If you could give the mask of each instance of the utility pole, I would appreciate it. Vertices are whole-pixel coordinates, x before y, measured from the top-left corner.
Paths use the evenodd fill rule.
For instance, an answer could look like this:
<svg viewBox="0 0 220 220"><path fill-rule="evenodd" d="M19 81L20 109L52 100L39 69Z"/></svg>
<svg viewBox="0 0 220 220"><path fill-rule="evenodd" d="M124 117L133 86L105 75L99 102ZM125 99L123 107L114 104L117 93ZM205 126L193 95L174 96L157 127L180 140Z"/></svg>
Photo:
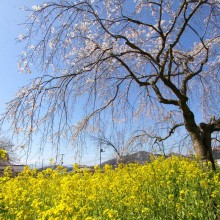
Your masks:
<svg viewBox="0 0 220 220"><path fill-rule="evenodd" d="M63 164L63 160L64 154L61 154L61 167Z"/></svg>
<svg viewBox="0 0 220 220"><path fill-rule="evenodd" d="M100 145L100 169L101 167L101 155L104 151L101 147Z"/></svg>

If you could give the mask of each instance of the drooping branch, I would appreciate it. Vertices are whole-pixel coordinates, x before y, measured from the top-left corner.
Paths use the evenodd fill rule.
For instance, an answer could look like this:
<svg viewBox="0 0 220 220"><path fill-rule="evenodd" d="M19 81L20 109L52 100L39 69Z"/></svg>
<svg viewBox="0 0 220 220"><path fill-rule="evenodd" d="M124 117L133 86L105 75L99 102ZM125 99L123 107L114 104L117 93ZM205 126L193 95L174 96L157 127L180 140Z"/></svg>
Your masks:
<svg viewBox="0 0 220 220"><path fill-rule="evenodd" d="M109 146L114 150L118 157L122 156L121 155L119 151L115 145L115 144L112 143L111 140L110 140L106 137L105 136L101 137L92 136L92 139L99 143L99 144Z"/></svg>

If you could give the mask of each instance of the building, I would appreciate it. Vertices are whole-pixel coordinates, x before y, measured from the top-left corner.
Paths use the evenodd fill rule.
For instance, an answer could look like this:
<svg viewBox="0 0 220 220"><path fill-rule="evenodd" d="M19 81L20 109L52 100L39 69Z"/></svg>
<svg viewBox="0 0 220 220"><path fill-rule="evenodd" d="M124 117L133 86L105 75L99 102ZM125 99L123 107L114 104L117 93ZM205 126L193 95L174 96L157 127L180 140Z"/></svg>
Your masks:
<svg viewBox="0 0 220 220"><path fill-rule="evenodd" d="M25 165L19 165L13 164L10 162L8 154L6 155L6 159L4 159L0 158L0 176L3 176L5 168L9 166L10 168L11 166L12 170L13 175L16 175L24 169Z"/></svg>

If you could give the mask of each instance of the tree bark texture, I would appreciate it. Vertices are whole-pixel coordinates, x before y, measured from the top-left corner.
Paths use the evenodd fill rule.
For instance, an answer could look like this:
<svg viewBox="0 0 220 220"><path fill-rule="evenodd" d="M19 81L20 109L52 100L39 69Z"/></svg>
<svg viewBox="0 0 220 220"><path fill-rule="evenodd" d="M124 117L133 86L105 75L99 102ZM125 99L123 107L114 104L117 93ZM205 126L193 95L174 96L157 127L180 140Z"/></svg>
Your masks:
<svg viewBox="0 0 220 220"><path fill-rule="evenodd" d="M219 119L209 123L209 124L204 123L200 123L199 127L195 121L194 115L187 105L187 104L183 102L179 105L183 113L184 118L185 126L191 137L196 156L200 158L202 160L210 161L212 165L212 169L216 171L216 168L212 152L211 140L211 136L214 131L219 131L220 129L219 125L220 121Z"/></svg>
<svg viewBox="0 0 220 220"><path fill-rule="evenodd" d="M201 123L200 122L201 139L203 143L205 151L205 155L208 161L210 161L212 164L213 171L214 170L216 169L214 160L212 152L211 142L211 138L212 130L210 125L209 124Z"/></svg>

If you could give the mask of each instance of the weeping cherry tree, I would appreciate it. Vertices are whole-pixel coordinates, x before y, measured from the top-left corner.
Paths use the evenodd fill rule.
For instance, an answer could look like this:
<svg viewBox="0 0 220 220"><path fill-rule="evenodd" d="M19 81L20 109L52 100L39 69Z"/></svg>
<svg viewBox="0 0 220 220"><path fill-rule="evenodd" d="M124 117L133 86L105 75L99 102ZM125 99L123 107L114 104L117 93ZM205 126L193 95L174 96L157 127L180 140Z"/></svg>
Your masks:
<svg viewBox="0 0 220 220"><path fill-rule="evenodd" d="M39 134L43 141L49 140L57 144L65 140L74 142L85 132L94 132L98 130L100 117L106 123L114 123L116 127L128 123L139 125L135 138L146 137L146 141L152 139L158 142L166 140L180 130L188 134L195 153L201 159L211 161L214 170L215 166L212 154L213 133L216 132L215 140L219 142L218 132L220 128L220 77L219 73L220 63L220 34L219 27L220 9L219 0L125 0L58 0L24 9L28 14L25 24L27 32L19 36L18 40L24 45L24 50L20 57L18 65L21 72L31 73L35 72L36 76L31 83L21 89L12 101L8 103L5 112L2 117L2 122L10 121L14 132L22 133L26 139L30 139L34 133ZM180 135L176 135L175 140L181 139Z"/></svg>

